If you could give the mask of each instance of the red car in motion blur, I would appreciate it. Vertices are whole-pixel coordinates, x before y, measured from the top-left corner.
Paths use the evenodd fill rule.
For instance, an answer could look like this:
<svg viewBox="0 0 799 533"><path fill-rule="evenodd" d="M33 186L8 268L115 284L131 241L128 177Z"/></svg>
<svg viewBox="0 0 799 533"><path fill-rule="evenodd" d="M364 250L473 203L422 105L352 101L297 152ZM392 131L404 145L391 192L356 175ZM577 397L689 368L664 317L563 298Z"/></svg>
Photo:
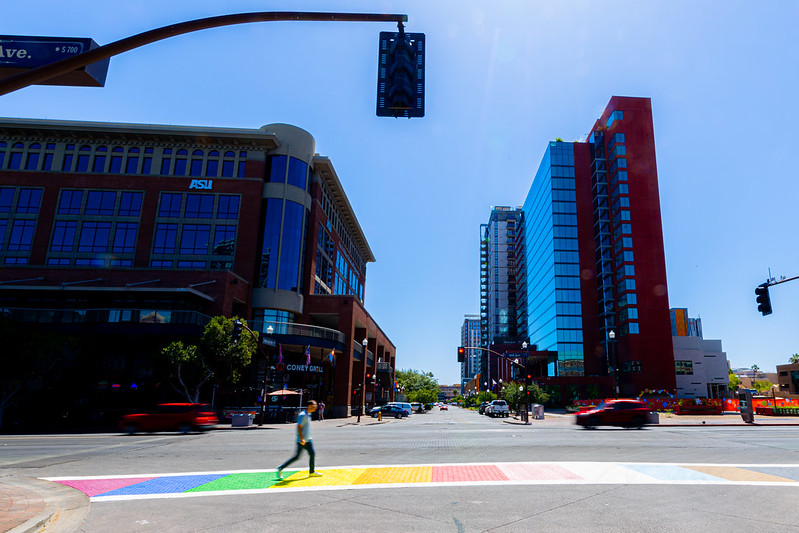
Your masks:
<svg viewBox="0 0 799 533"><path fill-rule="evenodd" d="M185 433L207 429L218 424L218 418L208 404L190 403L169 403L157 405L151 412L130 414L123 416L119 424L119 429L129 434L133 434L137 432L178 431Z"/></svg>
<svg viewBox="0 0 799 533"><path fill-rule="evenodd" d="M629 399L616 399L614 400L607 400L594 408L587 411L581 412L576 415L576 424L590 430L601 425L610 426L633 427L640 428L648 424L658 424L657 415L645 402Z"/></svg>

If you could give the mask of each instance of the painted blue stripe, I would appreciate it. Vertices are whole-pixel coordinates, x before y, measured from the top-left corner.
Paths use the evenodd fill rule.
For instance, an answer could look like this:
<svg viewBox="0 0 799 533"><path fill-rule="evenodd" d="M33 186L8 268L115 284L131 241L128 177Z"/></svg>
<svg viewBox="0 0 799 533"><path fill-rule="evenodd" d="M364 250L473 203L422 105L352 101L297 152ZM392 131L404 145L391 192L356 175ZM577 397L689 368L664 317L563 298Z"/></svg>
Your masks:
<svg viewBox="0 0 799 533"><path fill-rule="evenodd" d="M652 465L622 464L623 467L644 474L661 481L727 481L723 478L700 472L687 468L675 465Z"/></svg>
<svg viewBox="0 0 799 533"><path fill-rule="evenodd" d="M158 494L181 493L226 476L228 474L212 474L210 475L195 475L162 477L149 480L101 494L96 495L99 496L133 495L144 494Z"/></svg>

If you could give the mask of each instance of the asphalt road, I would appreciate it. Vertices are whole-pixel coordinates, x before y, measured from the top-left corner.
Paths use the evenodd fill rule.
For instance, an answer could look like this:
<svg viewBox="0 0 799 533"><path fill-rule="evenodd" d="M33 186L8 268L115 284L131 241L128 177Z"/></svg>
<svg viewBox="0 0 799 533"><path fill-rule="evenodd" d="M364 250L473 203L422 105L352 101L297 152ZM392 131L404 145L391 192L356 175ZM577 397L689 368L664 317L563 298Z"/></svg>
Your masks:
<svg viewBox="0 0 799 533"><path fill-rule="evenodd" d="M349 485L277 490L256 493L222 492L189 499L163 494L157 498L95 501L80 532L131 531L377 531L519 531L542 528L553 531L719 531L742 530L799 531L799 484L716 484L690 480L642 483L598 479L589 483L564 480L532 484L520 483L462 482L458 484L371 485L360 491ZM439 465L485 463L685 463L711 465L770 465L771 473L799 464L799 427L679 427L664 425L638 430L610 428L588 431L574 427L569 418L550 418L522 427L455 408L380 423L364 418L359 426L339 419L313 423L313 437L317 453L317 469L330 474L321 481L330 481L336 467ZM0 469L27 477L139 476L153 474L271 470L294 452L294 426L214 430L203 434L115 435L49 435L0 437ZM307 459L302 457L296 467L307 469Z"/></svg>

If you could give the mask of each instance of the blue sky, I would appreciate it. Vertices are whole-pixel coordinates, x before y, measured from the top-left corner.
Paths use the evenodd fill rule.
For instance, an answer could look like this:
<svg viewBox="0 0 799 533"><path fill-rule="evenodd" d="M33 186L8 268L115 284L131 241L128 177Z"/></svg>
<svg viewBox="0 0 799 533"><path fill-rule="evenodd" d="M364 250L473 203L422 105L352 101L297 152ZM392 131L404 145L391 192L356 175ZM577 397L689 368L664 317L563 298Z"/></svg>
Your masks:
<svg viewBox="0 0 799 533"><path fill-rule="evenodd" d="M769 372L799 350L799 280L771 288L774 315L763 317L756 311L754 288L768 276L798 276L796 125L799 121L799 47L794 36L799 3L786 0L753 3L727 0L603 1L302 1L283 2L176 0L163 1L27 0L3 5L0 34L90 37L103 44L167 24L209 16L252 11L335 11L408 14L407 31L427 34L426 118L406 120L375 117L375 94L378 32L395 30L395 23L259 23L215 29L173 38L112 58L105 88L31 87L0 98L0 116L252 128L280 122L301 126L315 137L319 154L330 156L377 260L367 268L366 307L397 346L398 368L432 371L442 385L459 382L459 367L455 360L463 315L479 312L479 228L495 205L521 206L549 139L582 140L613 94L652 98L670 303L702 318L705 338L720 339L733 367L757 366Z"/></svg>

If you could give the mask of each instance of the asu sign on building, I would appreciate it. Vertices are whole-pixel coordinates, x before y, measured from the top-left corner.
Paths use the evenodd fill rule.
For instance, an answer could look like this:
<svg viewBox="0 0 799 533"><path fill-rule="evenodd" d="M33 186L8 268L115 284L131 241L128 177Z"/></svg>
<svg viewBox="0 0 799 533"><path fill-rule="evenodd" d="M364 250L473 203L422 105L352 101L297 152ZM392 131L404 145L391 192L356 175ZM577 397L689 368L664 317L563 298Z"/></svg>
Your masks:
<svg viewBox="0 0 799 533"><path fill-rule="evenodd" d="M93 39L84 38L23 36L0 35L0 79L10 77L73 56L86 52L99 46ZM106 59L39 83L46 85L62 85L103 87L108 69L109 59Z"/></svg>

